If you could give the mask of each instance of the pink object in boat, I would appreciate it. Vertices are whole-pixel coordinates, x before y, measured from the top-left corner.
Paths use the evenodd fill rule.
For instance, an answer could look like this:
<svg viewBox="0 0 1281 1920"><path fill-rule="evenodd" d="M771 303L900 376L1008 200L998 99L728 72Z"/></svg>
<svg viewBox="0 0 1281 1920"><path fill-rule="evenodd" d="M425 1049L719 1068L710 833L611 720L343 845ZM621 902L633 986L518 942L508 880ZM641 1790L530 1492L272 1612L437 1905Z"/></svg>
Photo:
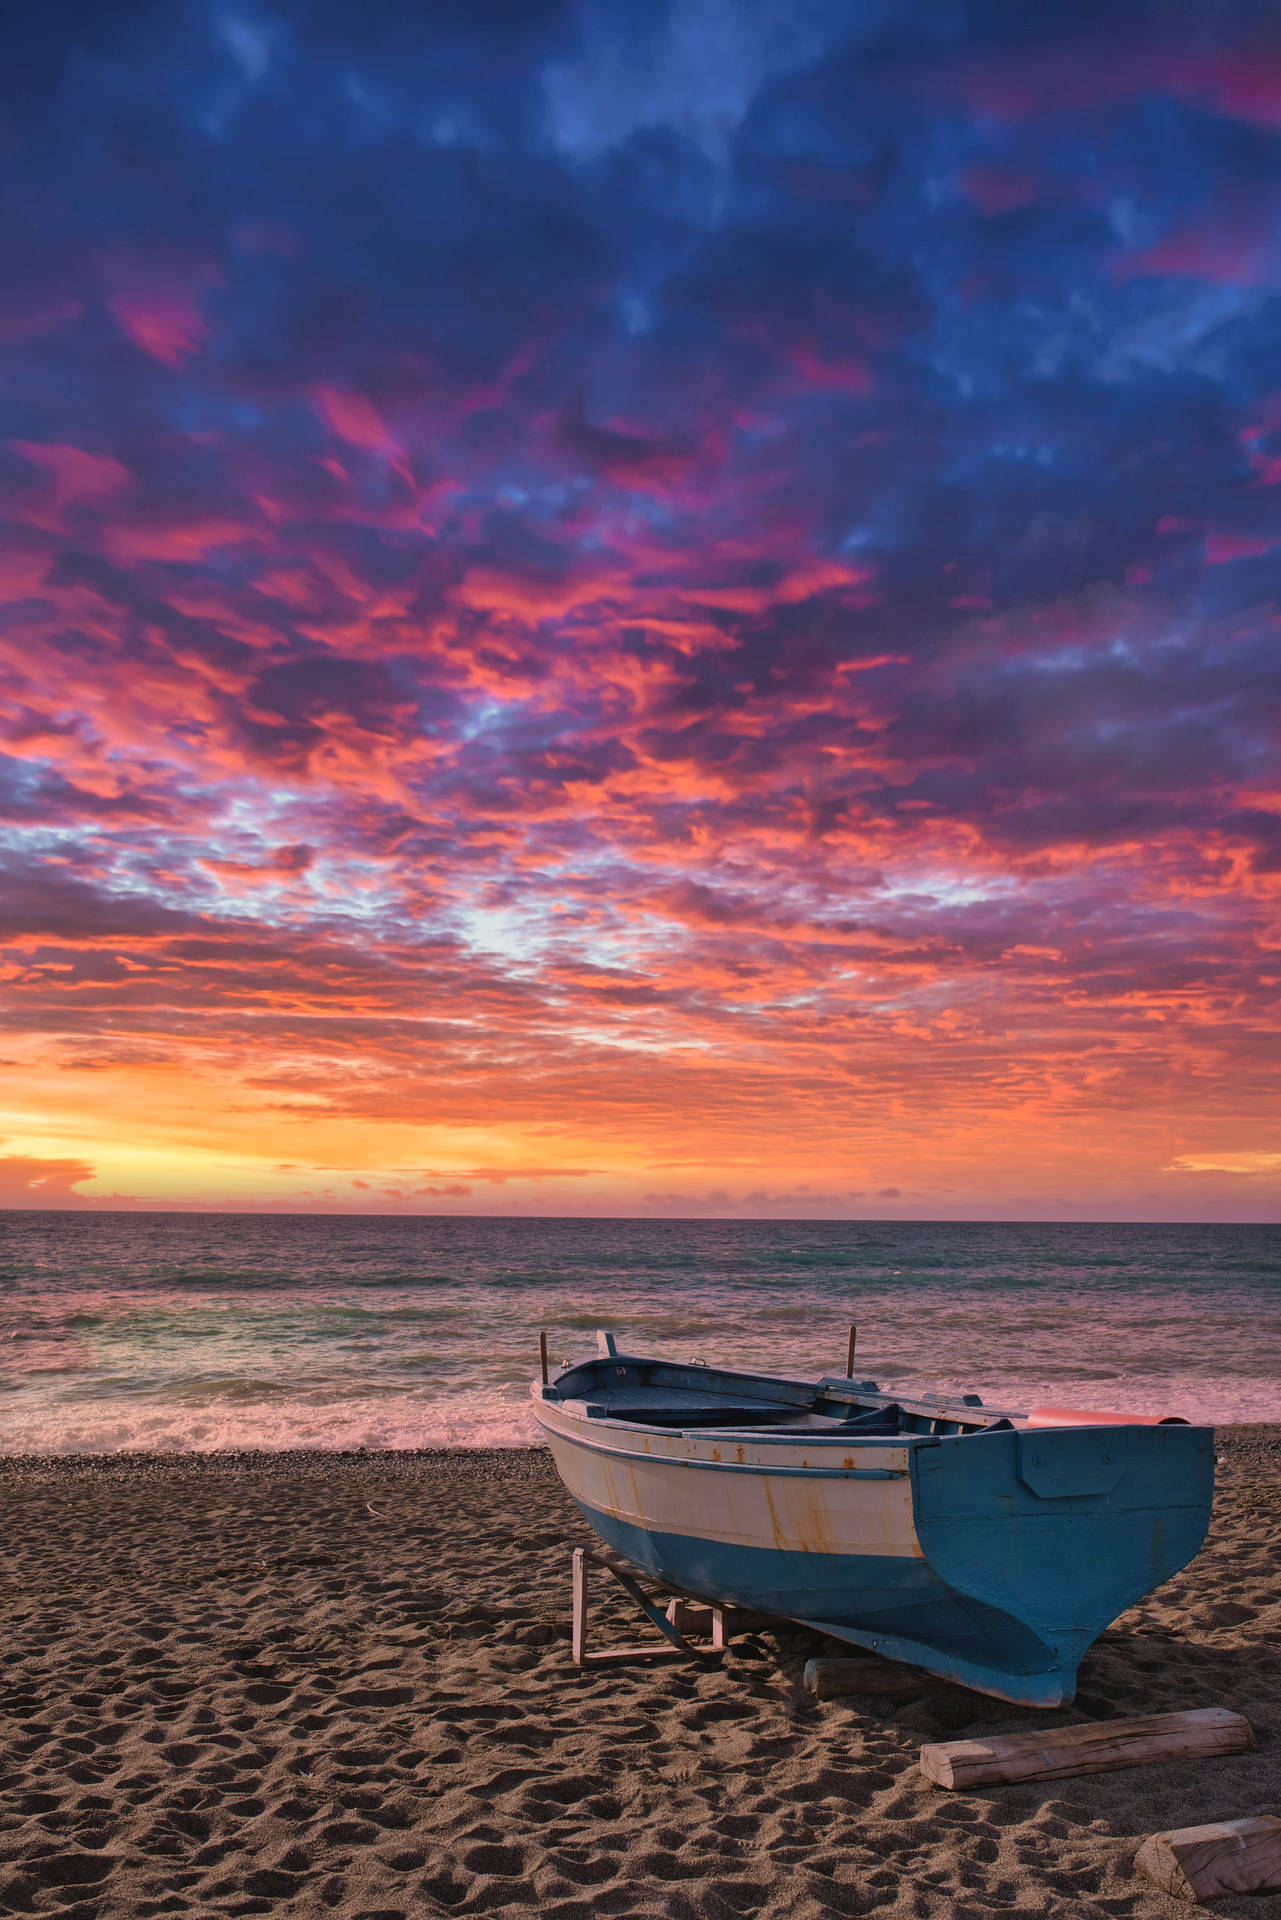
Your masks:
<svg viewBox="0 0 1281 1920"><path fill-rule="evenodd" d="M1054 1407L1041 1407L1030 1410L1026 1420L1027 1428L1133 1425L1154 1426L1189 1423L1180 1416L1144 1416L1107 1411Z"/></svg>

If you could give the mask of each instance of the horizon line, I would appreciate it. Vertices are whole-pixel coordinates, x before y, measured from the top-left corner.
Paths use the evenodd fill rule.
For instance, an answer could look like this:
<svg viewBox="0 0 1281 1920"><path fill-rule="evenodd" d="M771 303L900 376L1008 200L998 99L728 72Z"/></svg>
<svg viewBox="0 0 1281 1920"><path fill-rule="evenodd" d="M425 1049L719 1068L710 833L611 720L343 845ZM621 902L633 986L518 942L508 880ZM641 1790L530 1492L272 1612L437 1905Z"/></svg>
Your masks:
<svg viewBox="0 0 1281 1920"><path fill-rule="evenodd" d="M578 1221L609 1221L647 1223L786 1224L805 1225L828 1224L993 1226L1004 1225L1214 1227L1281 1227L1281 1218L1219 1219L1182 1219L1151 1217L1068 1217L1056 1215L922 1215L918 1216L697 1213L532 1213L464 1211L438 1213L397 1210L290 1209L273 1207L206 1207L177 1204L166 1206L0 1206L0 1218L6 1214L135 1217L141 1216L240 1219L248 1218L459 1221L474 1220L559 1222Z"/></svg>

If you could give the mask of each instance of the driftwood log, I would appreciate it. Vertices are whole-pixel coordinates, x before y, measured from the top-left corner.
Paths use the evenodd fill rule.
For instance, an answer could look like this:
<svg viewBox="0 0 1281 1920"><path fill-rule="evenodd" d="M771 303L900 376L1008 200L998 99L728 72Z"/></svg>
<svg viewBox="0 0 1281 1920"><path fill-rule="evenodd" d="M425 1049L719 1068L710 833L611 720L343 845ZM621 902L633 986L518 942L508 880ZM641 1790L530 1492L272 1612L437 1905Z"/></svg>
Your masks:
<svg viewBox="0 0 1281 1920"><path fill-rule="evenodd" d="M1135 1867L1166 1892L1195 1903L1223 1895L1281 1891L1281 1818L1268 1815L1214 1823L1159 1833L1146 1840L1136 1856Z"/></svg>
<svg viewBox="0 0 1281 1920"><path fill-rule="evenodd" d="M920 1768L925 1777L940 1787L953 1790L1000 1782L1071 1776L1158 1762L1236 1753L1254 1746L1253 1732L1245 1718L1224 1708L1215 1707L1133 1718L1093 1722L997 1737L926 1745L920 1751Z"/></svg>

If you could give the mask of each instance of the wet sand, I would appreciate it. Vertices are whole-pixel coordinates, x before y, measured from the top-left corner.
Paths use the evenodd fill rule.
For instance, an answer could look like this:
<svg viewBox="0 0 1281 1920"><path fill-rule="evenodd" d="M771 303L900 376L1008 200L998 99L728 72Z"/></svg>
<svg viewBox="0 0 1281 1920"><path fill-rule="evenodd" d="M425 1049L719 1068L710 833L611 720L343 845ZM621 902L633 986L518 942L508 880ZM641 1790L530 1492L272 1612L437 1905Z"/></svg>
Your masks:
<svg viewBox="0 0 1281 1920"><path fill-rule="evenodd" d="M569 1662L569 1547L588 1538L543 1453L238 1455L0 1460L6 1516L0 1570L4 1633L0 1911L102 1920L125 1916L279 1914L373 1920L467 1914L703 1920L772 1916L1187 1915L1191 1910L1131 1875L1133 1851L1155 1829L1281 1809L1281 1427L1222 1429L1220 1489L1211 1541L1189 1570L1119 1621L1086 1659L1076 1705L1053 1713L1015 1709L936 1681L903 1699L818 1705L800 1691L803 1661L826 1644L798 1628L737 1639L720 1670L641 1666L579 1674ZM915 1764L922 1741L1216 1703L1246 1713L1260 1742L1253 1754L948 1796L922 1783ZM1237 1920L1281 1920L1281 1898L1234 1897L1214 1907Z"/></svg>

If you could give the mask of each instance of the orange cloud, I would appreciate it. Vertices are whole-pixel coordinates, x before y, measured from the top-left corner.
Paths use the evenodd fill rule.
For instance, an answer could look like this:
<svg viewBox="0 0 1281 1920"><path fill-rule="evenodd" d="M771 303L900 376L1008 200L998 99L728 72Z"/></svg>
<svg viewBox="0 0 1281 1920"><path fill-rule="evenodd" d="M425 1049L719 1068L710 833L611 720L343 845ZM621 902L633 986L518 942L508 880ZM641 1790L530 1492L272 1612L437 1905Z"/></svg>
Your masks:
<svg viewBox="0 0 1281 1920"><path fill-rule="evenodd" d="M19 1155L0 1155L0 1205L12 1207L62 1205L69 1202L83 1203L85 1197L74 1190L96 1176L92 1165L77 1159L43 1158Z"/></svg>

